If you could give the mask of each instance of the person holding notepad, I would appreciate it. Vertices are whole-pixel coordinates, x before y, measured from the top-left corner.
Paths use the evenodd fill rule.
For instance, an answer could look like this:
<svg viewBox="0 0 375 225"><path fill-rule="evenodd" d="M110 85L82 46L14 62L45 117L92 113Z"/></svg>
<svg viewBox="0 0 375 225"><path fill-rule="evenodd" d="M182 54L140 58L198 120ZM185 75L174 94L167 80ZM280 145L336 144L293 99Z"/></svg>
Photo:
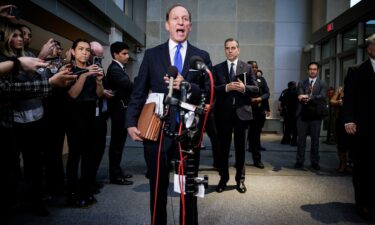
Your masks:
<svg viewBox="0 0 375 225"><path fill-rule="evenodd" d="M225 54L227 59L214 67L213 72L216 79L215 86L216 101L215 108L216 123L218 132L219 142L219 168L220 180L215 190L220 193L225 190L229 179L228 159L232 138L232 134L234 134L234 138L236 165L236 174L235 179L237 184L236 189L241 193L246 193L245 178L245 158L246 130L248 126L248 121L252 120L252 112L250 102L250 96L260 90L254 84L254 76L249 64L238 59L240 53L239 42L233 38L228 38L224 43ZM238 76L235 74L243 74Z"/></svg>

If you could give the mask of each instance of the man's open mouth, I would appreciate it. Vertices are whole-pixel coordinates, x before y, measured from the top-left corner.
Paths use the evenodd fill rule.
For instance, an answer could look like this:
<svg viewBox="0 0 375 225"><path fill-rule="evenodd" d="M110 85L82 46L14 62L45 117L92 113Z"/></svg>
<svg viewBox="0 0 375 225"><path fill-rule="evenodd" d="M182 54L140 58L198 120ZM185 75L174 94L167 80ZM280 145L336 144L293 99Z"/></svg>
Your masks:
<svg viewBox="0 0 375 225"><path fill-rule="evenodd" d="M183 29L177 29L176 32L182 34L186 33L185 32L185 30Z"/></svg>

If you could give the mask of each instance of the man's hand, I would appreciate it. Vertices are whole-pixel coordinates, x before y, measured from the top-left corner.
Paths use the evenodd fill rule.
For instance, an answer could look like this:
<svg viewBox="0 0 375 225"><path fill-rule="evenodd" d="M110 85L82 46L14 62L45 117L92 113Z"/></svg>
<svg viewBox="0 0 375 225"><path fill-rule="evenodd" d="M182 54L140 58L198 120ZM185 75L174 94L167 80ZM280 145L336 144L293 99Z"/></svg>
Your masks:
<svg viewBox="0 0 375 225"><path fill-rule="evenodd" d="M260 97L254 97L256 98L251 98L251 102L256 104L261 102L262 100L262 98Z"/></svg>
<svg viewBox="0 0 375 225"><path fill-rule="evenodd" d="M73 75L68 68L64 70L62 70L57 73L50 78L49 77L49 82L52 86L57 87L65 87L69 85L69 84L73 82L77 79L77 75Z"/></svg>
<svg viewBox="0 0 375 225"><path fill-rule="evenodd" d="M182 75L178 74L176 78L176 79L173 80L173 89L176 90L180 90L180 85L183 80L184 82L184 79ZM169 80L171 79L166 75L165 77L164 75L164 79L163 77L165 83L169 85Z"/></svg>
<svg viewBox="0 0 375 225"><path fill-rule="evenodd" d="M18 60L20 61L20 65L22 70L28 72L32 71L36 71L39 67L47 67L49 63L45 62L42 60L38 58L30 57L22 56L24 57L19 57Z"/></svg>
<svg viewBox="0 0 375 225"><path fill-rule="evenodd" d="M114 95L112 90L104 89L104 90L103 94L105 98L112 98Z"/></svg>
<svg viewBox="0 0 375 225"><path fill-rule="evenodd" d="M138 127L131 127L127 128L128 133L132 140L135 141L142 141L144 140L140 137L140 133L142 133L136 128Z"/></svg>
<svg viewBox="0 0 375 225"><path fill-rule="evenodd" d="M305 103L309 101L310 99L308 95L299 95L298 97L299 101Z"/></svg>
<svg viewBox="0 0 375 225"><path fill-rule="evenodd" d="M3 17L4 17L10 20L15 19L15 16L10 15L10 10L12 7L16 8L16 6L12 5L3 5L5 6L0 6L0 16Z"/></svg>
<svg viewBox="0 0 375 225"><path fill-rule="evenodd" d="M239 81L235 81L235 82L228 83L226 86L226 88L227 92L234 91L240 92L243 93L245 89L245 84L244 86L243 82Z"/></svg>
<svg viewBox="0 0 375 225"><path fill-rule="evenodd" d="M346 123L345 126L345 131L349 134L355 134L356 132L356 124L354 123Z"/></svg>

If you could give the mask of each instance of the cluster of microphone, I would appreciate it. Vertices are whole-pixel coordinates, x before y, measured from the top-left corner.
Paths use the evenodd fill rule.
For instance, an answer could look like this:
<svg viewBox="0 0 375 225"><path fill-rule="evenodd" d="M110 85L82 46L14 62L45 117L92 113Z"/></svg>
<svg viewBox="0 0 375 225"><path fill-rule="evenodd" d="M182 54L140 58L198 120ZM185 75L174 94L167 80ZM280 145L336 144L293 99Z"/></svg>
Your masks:
<svg viewBox="0 0 375 225"><path fill-rule="evenodd" d="M178 75L178 69L174 66L170 66L167 70L167 75L169 79L168 94L164 102L167 110L170 105L175 106L180 108L185 111L184 115L189 115L188 117L184 116L185 122L187 129L193 125L193 121L195 117L195 113L200 115L203 114L204 110L203 108L192 104L187 103L188 96L188 92L190 87L190 83L185 80L180 83L180 93L179 98L174 97L173 90L173 84ZM200 71L205 71L203 72L209 71L208 67L204 63L202 58L198 56L192 56L189 63L191 70Z"/></svg>

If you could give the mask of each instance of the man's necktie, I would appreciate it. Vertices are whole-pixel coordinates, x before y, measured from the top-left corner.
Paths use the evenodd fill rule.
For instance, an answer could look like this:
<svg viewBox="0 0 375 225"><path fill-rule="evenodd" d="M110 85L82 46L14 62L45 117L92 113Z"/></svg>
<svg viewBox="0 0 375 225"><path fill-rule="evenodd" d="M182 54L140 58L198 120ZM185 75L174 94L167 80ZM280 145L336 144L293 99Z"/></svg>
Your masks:
<svg viewBox="0 0 375 225"><path fill-rule="evenodd" d="M182 57L180 51L180 50L182 46L183 45L179 44L176 46L176 50L174 58L174 66L177 67L179 73L182 74L182 67L183 69L182 62Z"/></svg>
<svg viewBox="0 0 375 225"><path fill-rule="evenodd" d="M176 50L174 58L174 65L178 70L179 74L182 74L182 67L183 69L182 62L182 58L180 50L182 46L183 45L179 44L176 46ZM176 110L175 114L176 112L176 122L178 125L180 121L179 114Z"/></svg>
<svg viewBox="0 0 375 225"><path fill-rule="evenodd" d="M310 81L309 90L309 94L312 95L313 85L314 81L312 80Z"/></svg>
<svg viewBox="0 0 375 225"><path fill-rule="evenodd" d="M231 81L235 81L235 76L234 67L234 63L231 63L230 72L229 73Z"/></svg>

